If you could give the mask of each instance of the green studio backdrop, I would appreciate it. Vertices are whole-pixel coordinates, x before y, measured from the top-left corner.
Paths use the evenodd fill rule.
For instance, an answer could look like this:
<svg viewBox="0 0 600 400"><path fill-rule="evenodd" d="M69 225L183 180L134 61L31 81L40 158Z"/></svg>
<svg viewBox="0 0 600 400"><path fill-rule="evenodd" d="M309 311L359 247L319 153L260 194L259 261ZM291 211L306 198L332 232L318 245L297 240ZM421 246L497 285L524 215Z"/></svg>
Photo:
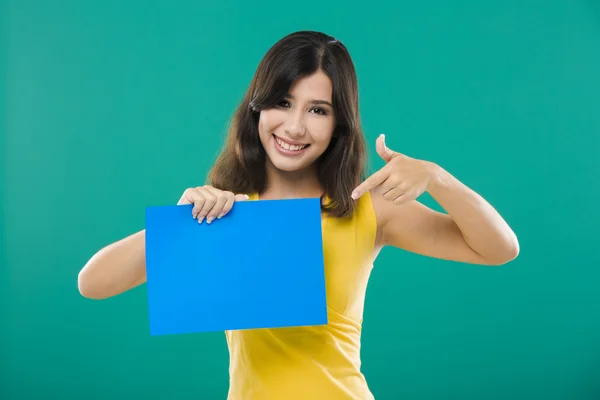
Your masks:
<svg viewBox="0 0 600 400"><path fill-rule="evenodd" d="M1 156L0 396L4 399L125 399L224 399L228 388L228 354L223 333L149 337L145 285L105 301L86 300L77 293L77 274L90 256L102 246L143 228L145 206L175 204L186 187L200 185L221 146L228 122L264 52L281 36L299 29L322 30L341 39L351 51L359 76L361 113L369 143L371 170L384 165L374 152L376 135L384 131L391 149L440 164L491 202L515 230L522 246L518 260L500 267L484 267L431 259L394 249L385 249L375 265L367 294L362 347L362 368L377 399L439 400L600 399L600 258L596 250L599 188L600 74L600 3L592 1L415 2L363 2L333 1L322 3L240 2L87 2L60 0L55 2L9 1L2 5L2 127ZM421 199L431 207L441 208L426 194Z"/></svg>

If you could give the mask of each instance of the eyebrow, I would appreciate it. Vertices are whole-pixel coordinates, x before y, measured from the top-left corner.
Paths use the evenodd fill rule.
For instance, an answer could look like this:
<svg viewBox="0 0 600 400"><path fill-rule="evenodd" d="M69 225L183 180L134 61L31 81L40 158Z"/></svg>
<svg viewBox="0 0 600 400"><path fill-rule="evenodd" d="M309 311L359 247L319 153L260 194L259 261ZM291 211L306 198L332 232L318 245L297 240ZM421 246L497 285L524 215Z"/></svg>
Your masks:
<svg viewBox="0 0 600 400"><path fill-rule="evenodd" d="M333 107L333 106L329 101L317 99L314 99L310 101L311 104L322 105L322 104L330 106L332 109ZM294 99L294 95L293 97L290 93L286 93L286 97L291 98L289 99Z"/></svg>

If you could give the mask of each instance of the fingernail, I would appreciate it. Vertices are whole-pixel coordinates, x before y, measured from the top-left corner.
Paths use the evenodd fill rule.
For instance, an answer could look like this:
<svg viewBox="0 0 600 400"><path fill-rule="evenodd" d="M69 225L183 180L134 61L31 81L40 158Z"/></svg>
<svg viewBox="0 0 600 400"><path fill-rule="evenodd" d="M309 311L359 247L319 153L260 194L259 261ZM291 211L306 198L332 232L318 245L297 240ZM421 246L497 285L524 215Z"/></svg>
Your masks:
<svg viewBox="0 0 600 400"><path fill-rule="evenodd" d="M221 219L223 216L223 214L219 214L217 217L217 219Z"/></svg>
<svg viewBox="0 0 600 400"><path fill-rule="evenodd" d="M248 195L244 195L246 199L249 199L249 196Z"/></svg>
<svg viewBox="0 0 600 400"><path fill-rule="evenodd" d="M202 222L204 218L203 216L198 218L198 222L199 224L202 223Z"/></svg>
<svg viewBox="0 0 600 400"><path fill-rule="evenodd" d="M351 197L356 200L358 197L358 193L354 192L355 193L352 193Z"/></svg>
<svg viewBox="0 0 600 400"><path fill-rule="evenodd" d="M207 220L207 224L210 224L214 219L214 217L208 217Z"/></svg>

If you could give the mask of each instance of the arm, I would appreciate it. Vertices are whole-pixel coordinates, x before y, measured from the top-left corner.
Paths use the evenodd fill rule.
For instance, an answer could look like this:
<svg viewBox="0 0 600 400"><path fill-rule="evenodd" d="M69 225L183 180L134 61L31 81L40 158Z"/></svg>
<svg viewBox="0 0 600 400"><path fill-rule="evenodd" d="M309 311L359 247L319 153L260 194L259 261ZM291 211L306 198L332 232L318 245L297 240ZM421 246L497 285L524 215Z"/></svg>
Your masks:
<svg viewBox="0 0 600 400"><path fill-rule="evenodd" d="M93 299L102 299L114 296L141 284L146 281L145 249L145 230L142 230L105 247L92 256L80 272L78 276L78 285L80 293L85 297Z"/></svg>
<svg viewBox="0 0 600 400"><path fill-rule="evenodd" d="M401 204L396 204L386 200L375 190L373 195L376 211L380 219L380 229L381 245L389 245L427 256L461 262L485 265L502 265L516 258L519 252L519 245L515 234L495 209L483 198L436 164L426 162L422 162L429 174L427 190L448 214L437 212L414 200Z"/></svg>

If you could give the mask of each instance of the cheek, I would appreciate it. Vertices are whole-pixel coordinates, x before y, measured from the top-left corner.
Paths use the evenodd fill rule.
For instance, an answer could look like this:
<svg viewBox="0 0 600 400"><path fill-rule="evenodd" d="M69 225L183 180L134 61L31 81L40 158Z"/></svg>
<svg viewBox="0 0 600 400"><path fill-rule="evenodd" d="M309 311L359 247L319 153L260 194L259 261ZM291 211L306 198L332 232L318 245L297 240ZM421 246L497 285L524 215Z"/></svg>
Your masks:
<svg viewBox="0 0 600 400"><path fill-rule="evenodd" d="M266 127L268 119L267 115L266 117L263 111L262 111L259 117L258 125L259 135L262 136L264 131L267 129Z"/></svg>
<svg viewBox="0 0 600 400"><path fill-rule="evenodd" d="M321 121L323 122L313 124L315 125L310 130L313 141L317 144L327 146L331 140L333 133L335 127L334 124L329 121Z"/></svg>
<svg viewBox="0 0 600 400"><path fill-rule="evenodd" d="M273 132L277 124L277 113L273 110L265 110L260 113L258 125L259 133L262 136L270 136L271 132Z"/></svg>

